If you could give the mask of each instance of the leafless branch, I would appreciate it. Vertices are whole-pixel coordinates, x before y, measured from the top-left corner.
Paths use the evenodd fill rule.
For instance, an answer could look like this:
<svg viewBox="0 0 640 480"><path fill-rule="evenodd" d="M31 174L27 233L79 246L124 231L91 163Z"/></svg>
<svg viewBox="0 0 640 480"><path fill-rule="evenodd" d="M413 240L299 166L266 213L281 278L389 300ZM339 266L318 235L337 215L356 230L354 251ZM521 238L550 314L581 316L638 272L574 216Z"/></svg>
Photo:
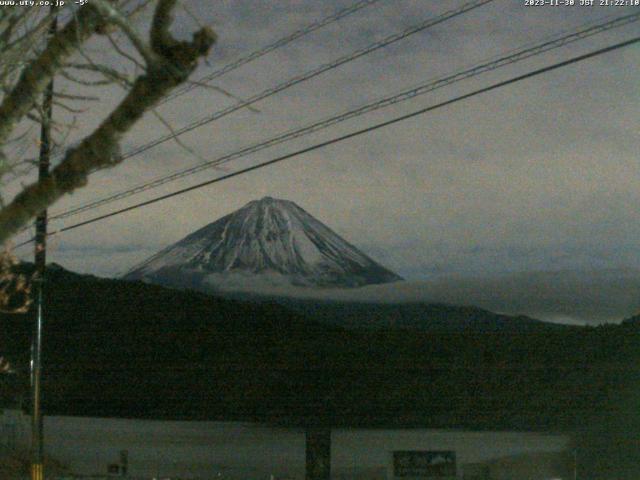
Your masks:
<svg viewBox="0 0 640 480"><path fill-rule="evenodd" d="M235 100L240 102L244 102L246 100L237 96L225 89L219 86L209 84L204 82L194 81L189 81L188 83L195 85L202 88L209 89L215 91ZM261 113L260 110L252 106L248 105L246 109L254 113Z"/></svg>
<svg viewBox="0 0 640 480"><path fill-rule="evenodd" d="M100 97L83 95L69 94L63 92L57 91L54 93L54 97L68 100L81 101L98 101Z"/></svg>
<svg viewBox="0 0 640 480"><path fill-rule="evenodd" d="M182 142L170 123L159 114L155 108L151 110L154 115L169 131L172 135L172 139L182 148L190 154L199 160L203 162L208 162L208 159L203 157L190 147L183 142ZM213 167L216 169L221 171L225 171L225 169L221 167Z"/></svg>
<svg viewBox="0 0 640 480"><path fill-rule="evenodd" d="M131 87L133 82L128 75L124 74L113 68L98 64L92 61L87 64L71 63L67 65L68 68L87 71L90 72L98 73L107 80L95 81L87 81L78 79L79 82L84 82L85 85L102 85L110 83L119 83L127 87Z"/></svg>
<svg viewBox="0 0 640 480"><path fill-rule="evenodd" d="M132 62L136 67L140 69L141 72L145 70L144 66L133 57L123 50L118 43L114 39L112 34L108 34L107 37L108 41L110 42L114 49L118 54Z"/></svg>
<svg viewBox="0 0 640 480"><path fill-rule="evenodd" d="M46 87L54 74L78 47L84 41L92 35L103 20L96 10L89 4L81 8L77 16L77 21L71 21L49 41L46 47L38 57L24 68L17 83L10 93L5 96L0 106L0 146L4 144L15 127L36 104L36 100ZM4 162L4 158L0 157L0 162Z"/></svg>
<svg viewBox="0 0 640 480"><path fill-rule="evenodd" d="M89 175L96 170L112 167L123 161L119 151L121 138L151 109L171 90L187 80L196 67L198 60L206 55L215 41L215 34L207 27L196 32L191 41L177 41L170 33L172 11L177 0L158 0L151 25L149 50L154 54L145 58L150 63L143 74L137 77L126 96L93 133L82 140L79 145L68 150L48 178L29 185L0 211L0 245L16 233L41 211L54 203L64 195L86 185ZM70 23L54 37L34 63L26 67L18 85L30 98L42 91L55 71L68 61L68 57L91 33L104 24L104 20L97 9L82 8L78 14L78 20ZM0 144L4 143L15 125L33 106L32 100L19 99L14 89L4 100L0 108ZM36 77L36 73L45 78Z"/></svg>
<svg viewBox="0 0 640 480"><path fill-rule="evenodd" d="M93 4L108 22L118 26L131 42L145 60L148 65L156 64L160 60L155 52L142 39L135 30L130 23L122 14L111 2L104 0L92 0Z"/></svg>
<svg viewBox="0 0 640 480"><path fill-rule="evenodd" d="M18 274L14 271L17 264L16 258L8 248L0 252L0 312L11 313L23 313L28 310L30 303L30 282L25 275Z"/></svg>

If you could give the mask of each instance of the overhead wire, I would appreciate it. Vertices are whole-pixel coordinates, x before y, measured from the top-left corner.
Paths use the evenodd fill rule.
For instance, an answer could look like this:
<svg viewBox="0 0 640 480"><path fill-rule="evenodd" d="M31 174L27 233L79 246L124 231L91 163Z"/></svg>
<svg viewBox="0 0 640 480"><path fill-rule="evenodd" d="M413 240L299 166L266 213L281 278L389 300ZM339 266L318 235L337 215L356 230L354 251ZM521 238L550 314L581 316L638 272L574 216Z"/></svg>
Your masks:
<svg viewBox="0 0 640 480"><path fill-rule="evenodd" d="M437 16L426 20L399 32L388 36L382 39L341 57L331 62L320 65L308 71L287 80L271 88L267 89L239 102L205 116L169 133L137 147L120 156L122 160L130 158L202 126L218 120L230 114L252 105L294 86L323 74L371 53L386 47L417 33L454 18L474 9L478 8L496 0L472 0L459 7L449 10Z"/></svg>
<svg viewBox="0 0 640 480"><path fill-rule="evenodd" d="M58 220L71 217L106 204L132 196L168 183L232 161L293 139L316 132L345 121L413 98L452 84L547 52L614 28L618 28L640 20L640 12L638 12L593 25L584 26L578 30L540 43L513 51L509 54L480 63L461 71L426 82L412 88L310 124L301 128L297 128L217 158L135 186L52 216L50 220Z"/></svg>
<svg viewBox="0 0 640 480"><path fill-rule="evenodd" d="M431 17L420 23L388 36L329 63L323 64L274 87L263 91L249 98L193 122L181 128L134 149L121 156L121 160L125 160L206 124L210 123L239 110L248 107L257 102L265 99L293 86L301 83L378 50L386 47L412 35L418 33L496 0L472 0L457 7L434 17ZM60 159L63 155L58 155L53 160Z"/></svg>
<svg viewBox="0 0 640 480"><path fill-rule="evenodd" d="M230 63L190 84L183 86L161 100L158 105L161 105L196 88L201 87L213 80L226 74L291 43L296 40L361 10L381 1L382 0L360 0L355 3L324 18L303 27L282 38ZM65 155L61 153L54 157L54 160L59 160Z"/></svg>
<svg viewBox="0 0 640 480"><path fill-rule="evenodd" d="M388 46L401 40L489 3L496 0L473 0L450 10L393 34L328 63L320 65L313 69L292 78L276 86L258 93L247 99L236 103L226 108L216 111L189 124L128 151L119 157L122 161L137 155L195 129L224 117L239 110L250 106L293 86L301 83L375 51Z"/></svg>
<svg viewBox="0 0 640 480"><path fill-rule="evenodd" d="M189 92L198 87L222 76L291 43L296 40L374 4L382 0L361 0L322 19L307 25L247 55L237 59L214 71L200 78L195 82L177 89L161 101L160 104L168 102L180 96Z"/></svg>
<svg viewBox="0 0 640 480"><path fill-rule="evenodd" d="M68 231L100 221L174 197L260 169L337 143L419 116L488 92L583 61L636 44L640 42L640 35L631 39L602 48L519 75L430 106L402 115L393 118L350 133L321 142L246 168L185 188L142 202L83 221L51 232L50 236ZM16 248L31 243L33 239L18 245Z"/></svg>

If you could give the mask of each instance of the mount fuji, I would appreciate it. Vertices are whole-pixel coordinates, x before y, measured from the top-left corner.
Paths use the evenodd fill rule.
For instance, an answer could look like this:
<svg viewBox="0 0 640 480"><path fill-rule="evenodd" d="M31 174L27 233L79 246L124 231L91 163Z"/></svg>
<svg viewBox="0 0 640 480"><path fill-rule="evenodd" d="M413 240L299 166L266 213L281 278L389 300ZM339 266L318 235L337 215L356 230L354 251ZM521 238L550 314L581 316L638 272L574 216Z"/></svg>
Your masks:
<svg viewBox="0 0 640 480"><path fill-rule="evenodd" d="M355 287L399 281L401 277L377 263L293 202L269 197L247 203L244 207L198 230L154 255L127 273L124 278L128 280L141 280L166 286L210 290L220 287L226 289L249 289L277 286L324 287Z"/></svg>

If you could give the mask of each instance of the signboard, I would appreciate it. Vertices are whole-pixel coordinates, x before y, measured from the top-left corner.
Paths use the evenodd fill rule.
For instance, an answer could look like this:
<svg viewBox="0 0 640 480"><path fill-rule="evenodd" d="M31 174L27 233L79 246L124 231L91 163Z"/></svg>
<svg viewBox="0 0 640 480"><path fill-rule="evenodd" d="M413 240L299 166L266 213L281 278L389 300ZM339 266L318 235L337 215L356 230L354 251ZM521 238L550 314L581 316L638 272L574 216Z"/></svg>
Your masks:
<svg viewBox="0 0 640 480"><path fill-rule="evenodd" d="M419 479L436 479L440 480L447 479L452 479L456 477L456 459L455 452L451 451L395 451L393 454L393 460L394 478L406 480Z"/></svg>

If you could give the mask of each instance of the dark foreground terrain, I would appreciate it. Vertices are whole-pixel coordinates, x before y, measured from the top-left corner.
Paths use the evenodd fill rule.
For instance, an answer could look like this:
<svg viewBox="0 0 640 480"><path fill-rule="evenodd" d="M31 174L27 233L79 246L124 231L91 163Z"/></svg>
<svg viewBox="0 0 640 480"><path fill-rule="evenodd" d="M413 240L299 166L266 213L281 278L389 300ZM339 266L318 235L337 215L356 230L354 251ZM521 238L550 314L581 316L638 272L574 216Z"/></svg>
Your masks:
<svg viewBox="0 0 640 480"><path fill-rule="evenodd" d="M633 463L639 460L640 354L640 319L630 319L619 325L563 328L525 319L526 328L486 328L483 310L440 306L422 307L424 324L430 323L429 312L449 308L456 328L442 328L442 314L437 319L438 329L405 326L352 329L315 320L312 308L302 311L267 302L244 302L144 284L82 276L55 267L48 274L44 352L44 407L47 414L187 419L249 419L290 424L379 425L493 429L547 430L573 432L582 451L598 451L604 462ZM12 360L17 373L1 382L5 403L27 398L29 341L34 312L25 315L0 315L0 354ZM458 324L465 311L472 316L461 329Z"/></svg>

